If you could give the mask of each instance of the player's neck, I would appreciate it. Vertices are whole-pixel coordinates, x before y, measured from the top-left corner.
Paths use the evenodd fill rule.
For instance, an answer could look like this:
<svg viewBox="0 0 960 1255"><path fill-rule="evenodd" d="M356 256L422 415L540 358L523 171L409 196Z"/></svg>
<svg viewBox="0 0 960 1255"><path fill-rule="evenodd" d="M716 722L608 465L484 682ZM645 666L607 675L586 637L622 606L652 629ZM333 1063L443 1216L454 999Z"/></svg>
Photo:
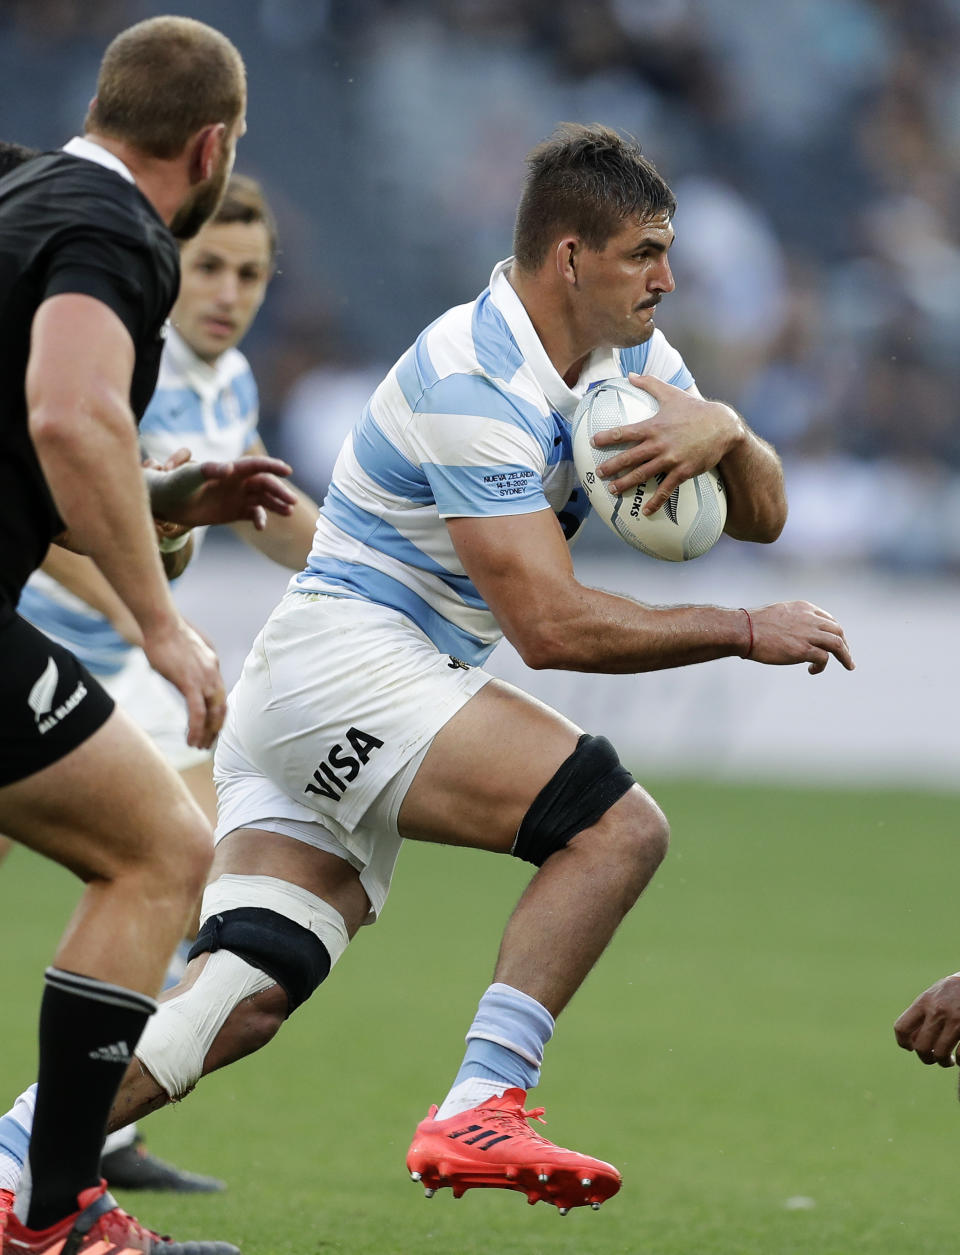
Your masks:
<svg viewBox="0 0 960 1255"><path fill-rule="evenodd" d="M129 170L137 187L168 226L188 193L190 185L186 169L182 158L167 160L152 157L122 140L96 133L88 132L83 137L88 141L99 146L119 159Z"/></svg>
<svg viewBox="0 0 960 1255"><path fill-rule="evenodd" d="M554 284L539 272L530 273L522 270L514 263L508 275L509 282L519 297L552 365L569 388L576 384L584 363L596 345L587 343L579 332L564 297L566 292L558 293Z"/></svg>

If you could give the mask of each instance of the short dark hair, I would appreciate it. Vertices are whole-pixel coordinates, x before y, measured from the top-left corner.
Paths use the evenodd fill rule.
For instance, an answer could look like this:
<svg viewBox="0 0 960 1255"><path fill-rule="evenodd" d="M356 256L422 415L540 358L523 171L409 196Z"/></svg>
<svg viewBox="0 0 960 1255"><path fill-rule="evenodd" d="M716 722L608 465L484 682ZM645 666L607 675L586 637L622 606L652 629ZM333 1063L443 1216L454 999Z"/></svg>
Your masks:
<svg viewBox="0 0 960 1255"><path fill-rule="evenodd" d="M8 141L0 141L0 177L17 168L25 162L39 155L39 151Z"/></svg>
<svg viewBox="0 0 960 1255"><path fill-rule="evenodd" d="M521 269L534 270L542 264L552 241L563 231L575 232L590 249L599 251L629 217L644 220L675 213L676 200L669 186L642 152L638 143L601 124L561 123L550 137L526 155L527 174L517 213L514 237L514 256Z"/></svg>
<svg viewBox="0 0 960 1255"><path fill-rule="evenodd" d="M225 224L240 223L249 224L262 223L267 231L271 263L276 259L278 240L276 219L259 182L251 177L235 173L230 176L222 201L210 220L210 224Z"/></svg>
<svg viewBox="0 0 960 1255"><path fill-rule="evenodd" d="M122 32L109 44L101 63L96 95L86 119L85 130L125 141L155 158L170 159L180 155L190 137L209 124L235 125L245 105L246 87L244 64L236 48L223 34L202 22L182 17L165 16L142 21Z"/></svg>

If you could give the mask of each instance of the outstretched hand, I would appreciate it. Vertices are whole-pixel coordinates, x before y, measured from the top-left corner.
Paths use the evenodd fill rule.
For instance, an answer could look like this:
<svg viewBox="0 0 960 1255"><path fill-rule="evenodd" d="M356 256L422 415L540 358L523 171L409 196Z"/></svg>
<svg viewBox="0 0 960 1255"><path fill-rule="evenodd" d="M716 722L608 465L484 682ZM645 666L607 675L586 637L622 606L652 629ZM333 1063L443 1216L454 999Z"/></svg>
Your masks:
<svg viewBox="0 0 960 1255"><path fill-rule="evenodd" d="M297 497L291 488L281 481L292 472L289 465L278 459L265 456L246 456L227 463L209 462L188 462L171 470L145 469L152 513L157 518L187 527L250 521L258 531L266 529L268 512L286 516L292 513Z"/></svg>
<svg viewBox="0 0 960 1255"><path fill-rule="evenodd" d="M894 1026L897 1043L903 1049L914 1052L924 1064L938 1064L942 1067L953 1067L960 1038L960 973L944 977L918 996L900 1016Z"/></svg>
<svg viewBox="0 0 960 1255"><path fill-rule="evenodd" d="M679 484L716 466L743 434L743 424L734 411L722 403L703 399L654 377L630 372L628 378L631 383L649 393L660 405L660 410L648 419L596 433L591 443L598 448L630 441L631 446L609 458L596 473L606 481L611 492L619 494L662 473L665 477L655 492L643 503L643 514L649 516L661 508Z"/></svg>
<svg viewBox="0 0 960 1255"><path fill-rule="evenodd" d="M771 665L788 665L807 662L809 674L819 674L824 670L832 654L847 671L855 668L842 627L829 612L809 602L798 601L786 603L777 603L748 611L753 641L745 656L754 661Z"/></svg>

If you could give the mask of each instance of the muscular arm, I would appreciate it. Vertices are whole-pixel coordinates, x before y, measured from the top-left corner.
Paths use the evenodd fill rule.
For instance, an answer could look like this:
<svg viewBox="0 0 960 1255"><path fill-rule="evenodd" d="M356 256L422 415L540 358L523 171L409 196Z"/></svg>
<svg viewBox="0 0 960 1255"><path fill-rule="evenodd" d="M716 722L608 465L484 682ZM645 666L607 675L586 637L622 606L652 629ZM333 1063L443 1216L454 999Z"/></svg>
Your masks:
<svg viewBox="0 0 960 1255"><path fill-rule="evenodd" d="M29 430L48 485L76 549L89 554L139 626L149 662L184 693L189 713L189 744L208 747L221 726L225 712L223 685L214 653L181 618L174 606L161 563L141 465L136 431L128 400L134 361L134 345L120 319L104 303L82 294L61 294L44 301L33 319L26 385Z"/></svg>
<svg viewBox="0 0 960 1255"><path fill-rule="evenodd" d="M782 464L773 447L754 433L740 416L727 407L737 420L739 433L730 450L722 457L718 466L727 490L727 516L724 531L736 540L772 543L780 534L788 517Z"/></svg>
<svg viewBox="0 0 960 1255"><path fill-rule="evenodd" d="M684 391L653 377L630 374L630 381L646 390L660 403L660 412L645 421L598 435L594 441L599 448L624 440L634 441L633 446L607 460L600 475L620 493L661 472L665 477L655 494L644 505L644 514L651 514L661 507L679 483L717 466L726 483L728 508L725 530L734 539L770 543L778 537L788 516L781 463L773 447L756 435L730 405L704 399L695 386Z"/></svg>
<svg viewBox="0 0 960 1255"><path fill-rule="evenodd" d="M750 629L745 611L715 606L653 607L582 585L575 576L565 540L552 510L544 510L526 515L448 519L449 532L465 571L489 606L505 635L530 667L610 673L633 673L687 665L727 656L746 656L750 642ZM752 610L754 646L749 655L752 660L777 664L808 663L811 671L822 671L831 653L852 669L842 630L827 613L802 601Z"/></svg>
<svg viewBox="0 0 960 1255"><path fill-rule="evenodd" d="M53 544L40 568L65 588L101 614L110 622L117 632L132 644L141 645L143 637L133 615L90 558L75 553Z"/></svg>
<svg viewBox="0 0 960 1255"><path fill-rule="evenodd" d="M89 554L144 632L177 618L159 556L141 469L136 430L128 400L134 357L133 343L119 318L103 303L83 294L56 295L41 305L34 319L26 382L30 434L55 501L75 547Z"/></svg>
<svg viewBox="0 0 960 1255"><path fill-rule="evenodd" d="M265 529L259 530L247 521L232 524L233 529L241 540L278 564L297 571L302 570L312 547L319 507L309 496L293 485L289 485L297 496L290 515L276 515L270 518ZM247 455L266 456L267 452L261 440L255 440L246 451Z"/></svg>

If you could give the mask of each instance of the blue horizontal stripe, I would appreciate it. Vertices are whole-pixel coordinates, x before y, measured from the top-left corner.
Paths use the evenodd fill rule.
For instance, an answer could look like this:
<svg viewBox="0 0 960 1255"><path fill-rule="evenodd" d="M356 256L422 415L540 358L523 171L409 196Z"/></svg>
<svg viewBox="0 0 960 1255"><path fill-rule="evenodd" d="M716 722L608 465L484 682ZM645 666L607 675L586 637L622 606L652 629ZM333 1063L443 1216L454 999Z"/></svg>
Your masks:
<svg viewBox="0 0 960 1255"><path fill-rule="evenodd" d="M455 374L438 381L420 401L418 410L425 413L476 416L505 422L530 434L540 445L546 458L553 447L554 434L552 417L541 413L534 405L511 393L506 392L481 375Z"/></svg>
<svg viewBox="0 0 960 1255"><path fill-rule="evenodd" d="M36 627L67 645L86 666L101 674L113 674L120 670L132 647L104 617L92 617L56 602L28 585L22 592L18 612Z"/></svg>
<svg viewBox="0 0 960 1255"><path fill-rule="evenodd" d="M399 497L422 504L432 503L433 499L432 491L422 471L389 441L373 417L368 403L359 422L353 429L353 446L355 455L363 471L383 490Z"/></svg>
<svg viewBox="0 0 960 1255"><path fill-rule="evenodd" d="M542 478L538 472L527 466L504 464L485 466L449 466L426 462L424 468L434 493L439 513L446 515L505 515L530 512L550 507L543 491Z"/></svg>
<svg viewBox="0 0 960 1255"><path fill-rule="evenodd" d="M441 652L448 653L473 665L481 665L495 646L483 643L448 620L404 584L373 568L332 558L321 558L311 571L296 576L296 583L308 591L312 591L311 574L323 580L326 586L324 590L335 594L338 587L343 589L343 595L359 597L391 608L403 614L416 624Z"/></svg>
<svg viewBox="0 0 960 1255"><path fill-rule="evenodd" d="M487 607L469 578L451 572L419 548L396 528L378 516L365 510L352 501L334 484L329 489L323 508L323 515L342 531L373 549L383 553L395 560L438 577L466 604L478 608ZM307 571L315 570L308 558Z"/></svg>
<svg viewBox="0 0 960 1255"><path fill-rule="evenodd" d="M684 364L668 382L674 386L685 390L693 384L694 380L692 374Z"/></svg>

